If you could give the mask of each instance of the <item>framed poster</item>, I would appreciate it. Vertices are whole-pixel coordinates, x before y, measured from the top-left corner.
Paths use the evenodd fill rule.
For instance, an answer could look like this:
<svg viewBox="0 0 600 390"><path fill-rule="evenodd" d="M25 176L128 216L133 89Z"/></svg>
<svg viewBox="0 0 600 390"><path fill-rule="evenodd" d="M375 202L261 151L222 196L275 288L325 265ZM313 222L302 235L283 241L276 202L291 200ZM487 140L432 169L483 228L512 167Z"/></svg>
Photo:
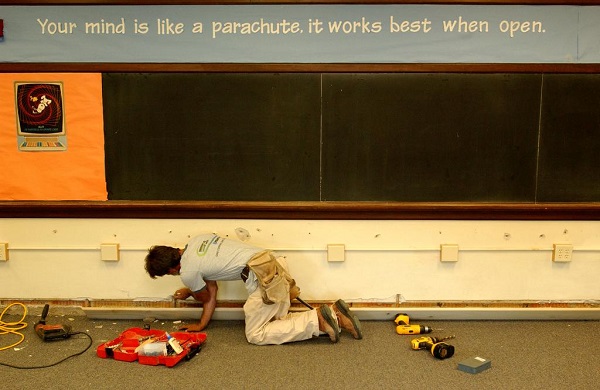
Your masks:
<svg viewBox="0 0 600 390"><path fill-rule="evenodd" d="M63 151L67 149L66 134L63 105L63 84L59 82L34 83L26 82L15 82L15 104L17 119L17 139L19 151Z"/></svg>

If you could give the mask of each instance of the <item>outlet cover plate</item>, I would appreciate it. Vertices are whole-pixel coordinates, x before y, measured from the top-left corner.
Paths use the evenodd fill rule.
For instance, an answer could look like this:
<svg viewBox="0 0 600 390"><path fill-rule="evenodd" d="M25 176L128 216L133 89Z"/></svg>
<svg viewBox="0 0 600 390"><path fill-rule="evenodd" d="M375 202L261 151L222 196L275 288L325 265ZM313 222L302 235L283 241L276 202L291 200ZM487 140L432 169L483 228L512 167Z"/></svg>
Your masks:
<svg viewBox="0 0 600 390"><path fill-rule="evenodd" d="M343 244L328 244L327 249L327 258L328 262L341 262L345 261L345 245Z"/></svg>
<svg viewBox="0 0 600 390"><path fill-rule="evenodd" d="M103 243L105 244L101 244L101 257L102 261L119 261L119 244L117 243Z"/></svg>
<svg viewBox="0 0 600 390"><path fill-rule="evenodd" d="M443 244L441 245L440 246L440 261L445 262L456 262L458 261L458 257L459 247L457 244Z"/></svg>
<svg viewBox="0 0 600 390"><path fill-rule="evenodd" d="M552 260L555 262L569 262L572 260L573 244L553 244L553 255Z"/></svg>
<svg viewBox="0 0 600 390"><path fill-rule="evenodd" d="M7 261L9 260L8 251L8 243L0 243L0 261Z"/></svg>

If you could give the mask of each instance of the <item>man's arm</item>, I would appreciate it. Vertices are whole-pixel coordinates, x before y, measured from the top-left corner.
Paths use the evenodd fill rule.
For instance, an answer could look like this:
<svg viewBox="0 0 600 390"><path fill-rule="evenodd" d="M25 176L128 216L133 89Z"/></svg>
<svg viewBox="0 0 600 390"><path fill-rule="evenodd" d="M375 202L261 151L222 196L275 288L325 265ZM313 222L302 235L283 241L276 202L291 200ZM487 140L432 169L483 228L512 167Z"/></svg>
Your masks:
<svg viewBox="0 0 600 390"><path fill-rule="evenodd" d="M189 289L185 292L194 297L194 299L203 303L203 309L199 323L183 326L181 328L182 330L193 331L201 331L207 327L214 313L216 307L218 286L216 281L211 281L205 280L206 284L205 288L197 292L193 292ZM175 296L183 296L184 292L178 291Z"/></svg>

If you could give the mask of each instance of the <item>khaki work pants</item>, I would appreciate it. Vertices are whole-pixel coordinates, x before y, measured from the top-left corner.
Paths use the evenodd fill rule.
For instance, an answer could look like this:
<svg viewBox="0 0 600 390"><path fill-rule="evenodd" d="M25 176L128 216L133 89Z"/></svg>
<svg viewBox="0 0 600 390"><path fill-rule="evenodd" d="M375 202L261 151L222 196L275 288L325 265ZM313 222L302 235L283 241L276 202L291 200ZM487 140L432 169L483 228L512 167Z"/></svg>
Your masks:
<svg viewBox="0 0 600 390"><path fill-rule="evenodd" d="M290 313L289 286L287 294L275 300L273 304L264 303L262 294L257 281L256 275L251 271L245 283L249 296L244 306L245 322L245 331L248 342L257 345L280 344L308 339L320 335L316 310L299 311ZM277 262L288 270L284 257L278 257Z"/></svg>

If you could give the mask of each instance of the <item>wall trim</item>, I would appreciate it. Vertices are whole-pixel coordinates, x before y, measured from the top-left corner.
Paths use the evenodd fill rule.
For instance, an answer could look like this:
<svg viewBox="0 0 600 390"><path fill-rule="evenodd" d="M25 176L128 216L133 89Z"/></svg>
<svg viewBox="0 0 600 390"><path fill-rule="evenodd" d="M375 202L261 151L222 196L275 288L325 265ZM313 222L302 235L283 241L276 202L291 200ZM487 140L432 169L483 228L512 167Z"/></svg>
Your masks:
<svg viewBox="0 0 600 390"><path fill-rule="evenodd" d="M307 201L273 202L204 201L16 201L0 201L0 218L105 218L188 219L251 219L338 220L583 220L600 220L600 202L580 203L479 203L385 202L329 202Z"/></svg>
<svg viewBox="0 0 600 390"><path fill-rule="evenodd" d="M600 320L600 301L418 301L397 303L355 302L347 301L361 320L392 320L399 313L407 313L414 321L469 320ZM51 304L53 315L86 315L89 319L140 320L149 317L165 320L198 320L202 312L202 304L189 300L183 301L170 299L156 300L122 300L64 299L31 299L19 301L29 307L29 315L40 315L43 307L46 303ZM213 319L218 320L244 320L243 301L219 301ZM294 302L291 311L307 310L302 304ZM0 306L6 306L18 300L0 299ZM321 301L308 301L312 307L331 302Z"/></svg>
<svg viewBox="0 0 600 390"><path fill-rule="evenodd" d="M3 4L12 5L128 5L233 5L246 4L250 5L273 4L438 4L501 5L515 4L520 5L590 5L599 4L600 0L490 0L3 0Z"/></svg>
<svg viewBox="0 0 600 390"><path fill-rule="evenodd" d="M198 73L237 73L241 72L256 73L571 73L594 74L600 72L600 64L562 63L455 63L304 63L154 63L102 63L0 63L0 72L20 73L57 72L140 73L140 72L181 73L193 72Z"/></svg>
<svg viewBox="0 0 600 390"><path fill-rule="evenodd" d="M392 321L398 312L406 312L410 317L412 322L429 320L433 321L452 320L462 321L471 320L498 320L502 321L525 320L600 320L600 308L416 308L404 307L395 309L372 307L360 307L352 309L361 320L370 321ZM150 308L81 308L89 319L130 319L143 319L149 317L166 320L198 320L202 311L197 309L185 308L172 308L168 309ZM217 308L213 316L213 320L244 320L243 308ZM304 308L298 308L294 310L308 310Z"/></svg>

